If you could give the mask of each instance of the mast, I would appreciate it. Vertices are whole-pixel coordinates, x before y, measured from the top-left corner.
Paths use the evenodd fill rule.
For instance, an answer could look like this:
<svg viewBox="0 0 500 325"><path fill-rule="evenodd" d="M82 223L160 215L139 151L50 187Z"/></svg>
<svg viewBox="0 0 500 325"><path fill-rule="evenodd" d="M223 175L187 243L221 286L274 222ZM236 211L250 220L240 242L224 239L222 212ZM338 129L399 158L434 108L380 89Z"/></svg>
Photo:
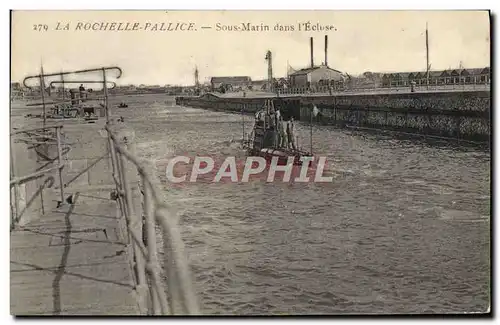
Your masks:
<svg viewBox="0 0 500 325"><path fill-rule="evenodd" d="M312 156L313 152L313 121L314 109L314 105L312 111L311 109L310 120L310 153Z"/></svg>
<svg viewBox="0 0 500 325"><path fill-rule="evenodd" d="M61 69L61 74L62 90L62 99L65 100L65 92L64 77Z"/></svg>
<svg viewBox="0 0 500 325"><path fill-rule="evenodd" d="M429 71L430 67L429 62L429 49L428 32L428 25L426 21L426 73L427 89L429 86Z"/></svg>
<svg viewBox="0 0 500 325"><path fill-rule="evenodd" d="M245 119L244 121L245 108L246 104L243 104L242 111L241 110L242 116L242 144L244 147L245 143Z"/></svg>

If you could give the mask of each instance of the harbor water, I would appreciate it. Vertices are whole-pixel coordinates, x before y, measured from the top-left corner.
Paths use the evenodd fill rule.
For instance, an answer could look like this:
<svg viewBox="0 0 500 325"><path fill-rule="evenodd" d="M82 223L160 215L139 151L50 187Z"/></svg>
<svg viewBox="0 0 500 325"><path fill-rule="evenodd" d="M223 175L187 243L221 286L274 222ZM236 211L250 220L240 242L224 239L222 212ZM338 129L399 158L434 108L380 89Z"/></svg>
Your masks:
<svg viewBox="0 0 500 325"><path fill-rule="evenodd" d="M210 156L222 161L226 156L246 157L238 142L242 136L242 116L176 106L173 99L159 94L127 97L128 108L114 108L136 132L138 155L154 160L167 198L179 217L188 256L203 312L209 314L343 314L483 312L489 309L490 296L490 153L483 150L459 147L455 144L432 144L415 140L399 140L387 135L371 134L325 126L315 126L313 130L314 154L328 156L327 174L333 177L332 183L292 183L256 181L245 183L211 183L207 181L187 184L170 184L166 182L165 169L168 159L177 155ZM298 123L297 128L301 146L309 150L309 126ZM247 115L245 129L249 132L253 122Z"/></svg>

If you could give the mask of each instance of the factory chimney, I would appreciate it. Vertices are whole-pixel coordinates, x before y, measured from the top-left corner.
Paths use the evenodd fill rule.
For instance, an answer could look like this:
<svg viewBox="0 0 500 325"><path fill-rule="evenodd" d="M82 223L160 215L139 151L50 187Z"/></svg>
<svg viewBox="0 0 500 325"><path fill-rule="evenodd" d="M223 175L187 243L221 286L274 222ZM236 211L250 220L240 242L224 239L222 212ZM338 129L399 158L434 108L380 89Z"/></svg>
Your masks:
<svg viewBox="0 0 500 325"><path fill-rule="evenodd" d="M325 49L324 47L325 54L325 58L324 62L325 66L328 66L328 58L327 60L328 54L328 35L325 35Z"/></svg>
<svg viewBox="0 0 500 325"><path fill-rule="evenodd" d="M313 51L313 37L310 37L310 54L311 64L311 68L315 67L314 66Z"/></svg>

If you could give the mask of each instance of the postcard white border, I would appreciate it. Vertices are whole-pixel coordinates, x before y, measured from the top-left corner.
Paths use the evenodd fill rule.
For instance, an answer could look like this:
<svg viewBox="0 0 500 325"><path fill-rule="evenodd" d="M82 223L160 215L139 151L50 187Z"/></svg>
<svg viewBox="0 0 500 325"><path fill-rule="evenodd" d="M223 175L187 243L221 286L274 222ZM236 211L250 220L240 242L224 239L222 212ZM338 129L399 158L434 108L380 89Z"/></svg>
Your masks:
<svg viewBox="0 0 500 325"><path fill-rule="evenodd" d="M115 9L147 9L151 10L160 9L205 9L224 9L231 10L260 9L264 10L275 9L288 10L292 9L341 10L353 9L368 10L405 10L428 9L438 10L477 9L492 9L494 13L498 7L498 1L443 1L429 0L407 1L395 1L383 0L373 1L351 0L340 3L326 0L316 0L300 1L292 0L271 2L267 0L237 1L223 1L219 0L205 1L200 0L196 1L190 0L170 2L145 0L137 1L119 1L87 0L78 2L59 0L30 1L26 0L5 0L0 3L2 7L1 44L10 44L9 9L53 10L102 9L110 10ZM0 187L0 196L2 209L4 238L0 252L0 260L4 261L4 267L0 269L2 288L1 303L3 323L14 323L14 318L10 316L9 269L6 265L9 258L9 240L6 235L9 228L9 195L7 186L9 165L8 141L9 133L9 100L10 78L9 65L10 49L7 45L2 52L2 59L5 69L1 91L3 107L1 111L0 123L5 126L0 128L4 145L1 146L3 152L0 167L2 177L0 183L5 185ZM322 320L338 324L365 323L374 319L358 319L351 321L344 319L333 319L329 320ZM424 324L443 322L439 317L434 319L423 319L411 322ZM103 324L108 321L102 319L79 320L79 322L91 322L95 324ZM180 322L184 324L194 323L196 321L182 320L158 320L166 321L170 324ZM291 321L305 323L311 322L315 320L281 319L281 321ZM251 320L262 324L271 323L272 320L258 319ZM224 321L228 323L250 320L242 319L229 319ZM480 322L480 320L462 319L462 321L473 322ZM499 112L495 116L495 125L498 125ZM411 320L394 319L395 322L407 322ZM61 320L62 323L72 323L75 321ZM386 323L389 319L374 320ZM133 320L132 322L145 322L148 320ZM452 322L454 319L449 319L445 323ZM117 323L126 319L112 321ZM498 248L498 239L494 248ZM216 319L212 322L219 322L221 319ZM46 321L56 321L50 318ZM498 220L495 225L499 224Z"/></svg>

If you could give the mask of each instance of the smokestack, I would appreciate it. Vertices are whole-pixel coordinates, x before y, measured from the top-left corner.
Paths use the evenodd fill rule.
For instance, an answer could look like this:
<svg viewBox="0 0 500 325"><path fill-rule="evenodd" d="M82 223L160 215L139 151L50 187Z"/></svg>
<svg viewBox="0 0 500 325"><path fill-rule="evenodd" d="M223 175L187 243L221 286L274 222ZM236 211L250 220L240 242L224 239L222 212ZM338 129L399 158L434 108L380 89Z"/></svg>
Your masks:
<svg viewBox="0 0 500 325"><path fill-rule="evenodd" d="M328 58L327 60L328 52L328 35L325 35L325 50L324 48L325 54L325 58L324 63L325 61L325 66L328 66Z"/></svg>
<svg viewBox="0 0 500 325"><path fill-rule="evenodd" d="M310 54L311 64L311 68L315 67L314 66L313 51L313 37L310 37Z"/></svg>

